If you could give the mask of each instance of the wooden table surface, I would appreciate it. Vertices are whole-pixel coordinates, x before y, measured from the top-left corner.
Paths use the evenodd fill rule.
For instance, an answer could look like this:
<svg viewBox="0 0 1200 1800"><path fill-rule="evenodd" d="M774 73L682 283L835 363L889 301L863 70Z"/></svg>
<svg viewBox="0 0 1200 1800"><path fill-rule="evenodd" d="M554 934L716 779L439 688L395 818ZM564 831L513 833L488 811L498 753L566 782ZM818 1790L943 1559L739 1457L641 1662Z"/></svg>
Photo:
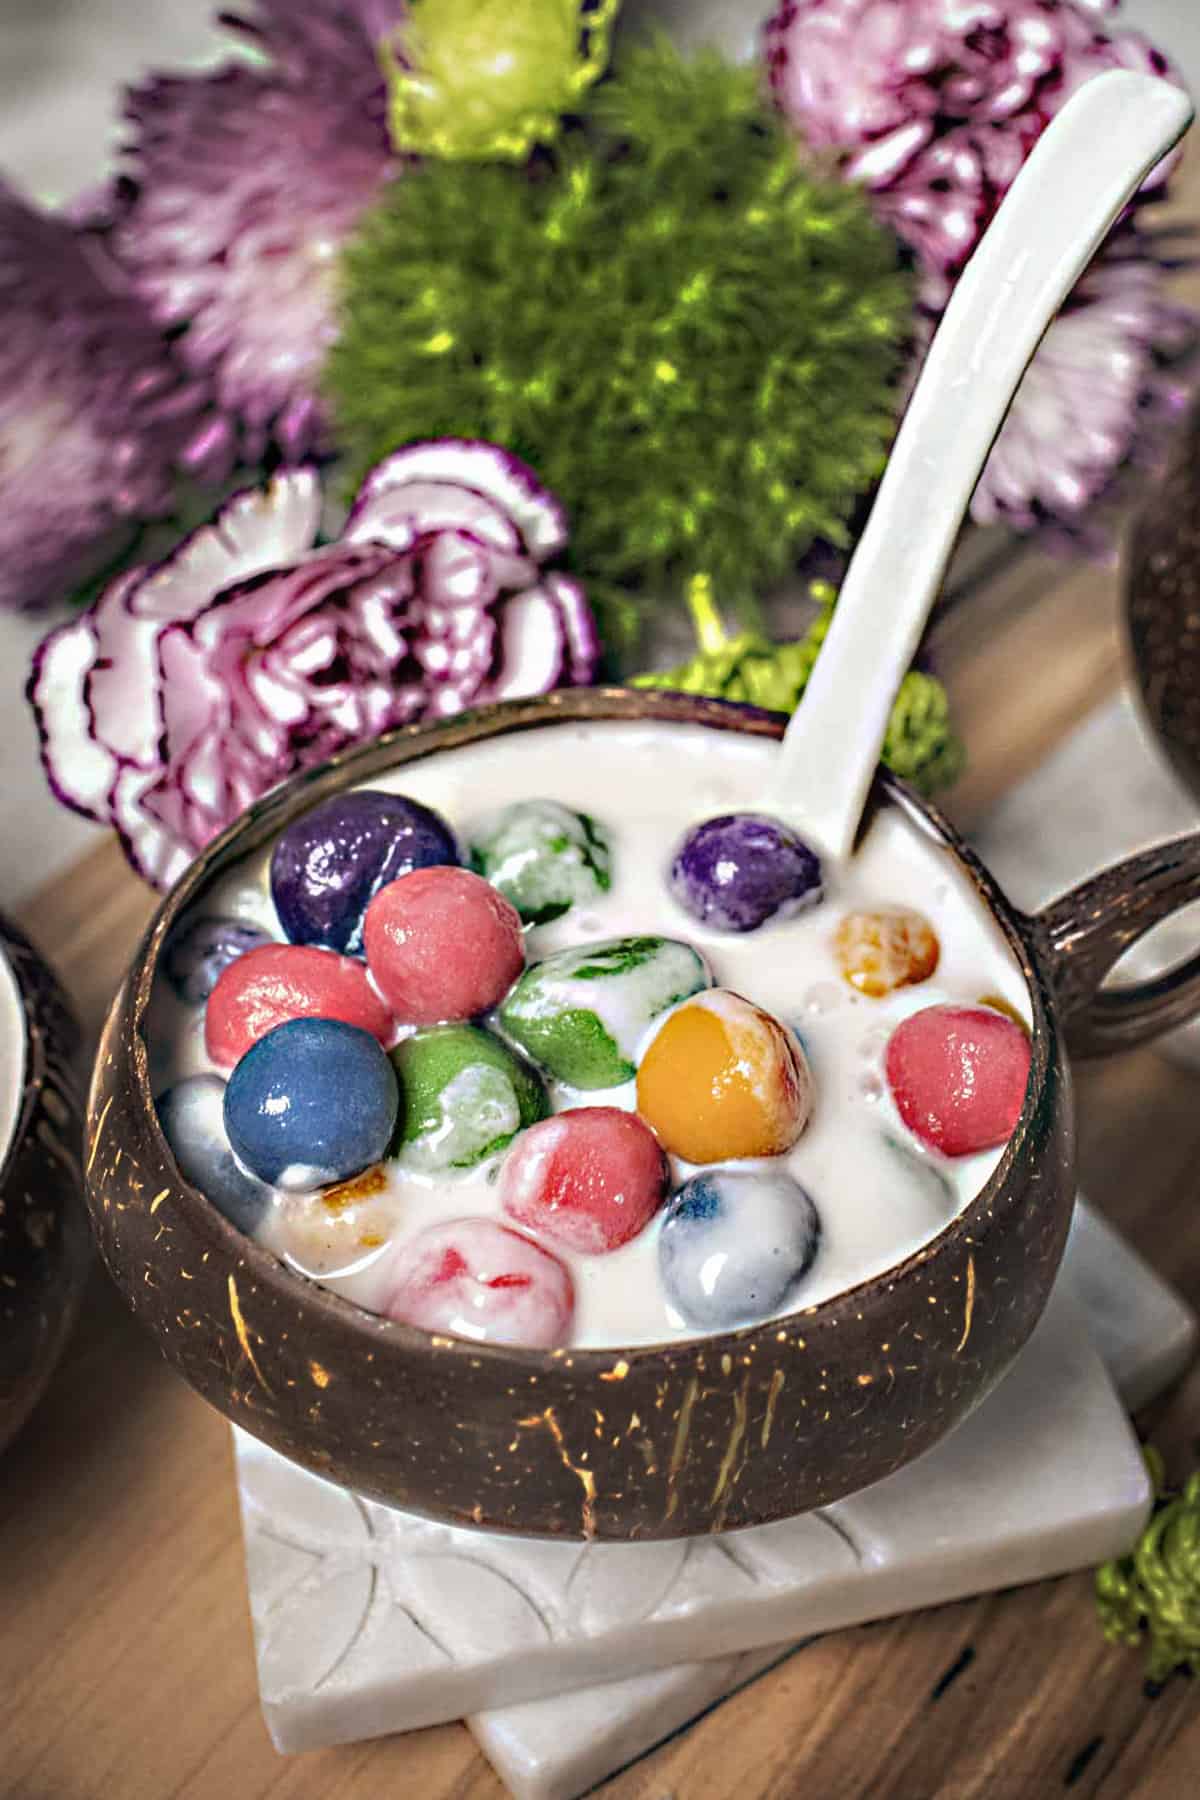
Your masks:
<svg viewBox="0 0 1200 1800"><path fill-rule="evenodd" d="M283 1760L272 1749L258 1711L228 1426L171 1372L97 1270L86 1297L84 1316L44 1401L1 1465L0 1536L0 1797L21 1800L494 1800L505 1791L459 1724ZM826 1636L602 1787L605 1800L1034 1800L1070 1789L1073 1800L1191 1800L1200 1794L1200 1685L1177 1677L1153 1698L1143 1692L1138 1653L1105 1645L1093 1611L1090 1577L1083 1574ZM1023 553L940 620L936 646L972 762L946 808L966 828L1120 683L1119 579L1113 572ZM1091 1199L1194 1304L1200 1306L1199 1082L1145 1051L1077 1075L1081 1182ZM90 1030L96 1031L153 902L108 844L30 902L21 921L59 969ZM1200 1365L1137 1424L1162 1450L1176 1480L1200 1461ZM1179 210L1200 212L1200 169Z"/></svg>

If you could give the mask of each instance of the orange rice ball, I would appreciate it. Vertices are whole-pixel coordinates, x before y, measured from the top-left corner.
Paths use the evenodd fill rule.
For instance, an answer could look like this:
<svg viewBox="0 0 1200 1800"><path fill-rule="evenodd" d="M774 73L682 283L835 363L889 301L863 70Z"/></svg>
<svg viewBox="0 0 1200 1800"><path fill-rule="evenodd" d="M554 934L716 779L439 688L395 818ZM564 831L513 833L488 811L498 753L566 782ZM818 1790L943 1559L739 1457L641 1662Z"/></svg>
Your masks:
<svg viewBox="0 0 1200 1800"><path fill-rule="evenodd" d="M813 1080L802 1049L790 1030L769 1014L729 989L710 989L691 998L666 1018L643 1055L637 1077L637 1109L668 1151L696 1165L784 1154L796 1143L810 1115L814 1098Z"/></svg>

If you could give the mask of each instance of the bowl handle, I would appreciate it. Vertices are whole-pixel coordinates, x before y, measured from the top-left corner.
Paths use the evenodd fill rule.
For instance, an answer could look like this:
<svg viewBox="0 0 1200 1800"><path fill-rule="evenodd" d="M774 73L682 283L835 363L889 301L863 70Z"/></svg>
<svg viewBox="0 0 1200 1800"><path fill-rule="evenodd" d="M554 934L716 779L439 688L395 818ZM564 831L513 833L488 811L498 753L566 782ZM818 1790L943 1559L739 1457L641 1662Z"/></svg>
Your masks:
<svg viewBox="0 0 1200 1800"><path fill-rule="evenodd" d="M1089 878L1034 915L1030 922L1056 1002L1068 1047L1074 1056L1095 1056L1133 1048L1200 1014L1200 929L1195 952L1178 966L1142 981L1105 988L1101 983L1124 952L1152 927L1189 902L1200 900L1200 831L1146 850Z"/></svg>

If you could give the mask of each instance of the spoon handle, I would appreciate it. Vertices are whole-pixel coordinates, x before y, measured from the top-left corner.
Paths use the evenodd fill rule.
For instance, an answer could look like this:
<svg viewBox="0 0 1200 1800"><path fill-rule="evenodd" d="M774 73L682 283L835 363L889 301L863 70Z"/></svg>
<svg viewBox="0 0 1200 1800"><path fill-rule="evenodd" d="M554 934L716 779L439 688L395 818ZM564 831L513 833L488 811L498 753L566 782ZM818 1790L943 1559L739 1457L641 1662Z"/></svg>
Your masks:
<svg viewBox="0 0 1200 1800"><path fill-rule="evenodd" d="M848 568L828 635L776 764L769 800L829 857L844 858L853 845L897 689L912 661L974 487L1026 367L1059 307L1134 191L1188 127L1194 113L1187 95L1165 81L1117 70L1098 76L1075 93L1037 142L954 290L912 395L862 536Z"/></svg>

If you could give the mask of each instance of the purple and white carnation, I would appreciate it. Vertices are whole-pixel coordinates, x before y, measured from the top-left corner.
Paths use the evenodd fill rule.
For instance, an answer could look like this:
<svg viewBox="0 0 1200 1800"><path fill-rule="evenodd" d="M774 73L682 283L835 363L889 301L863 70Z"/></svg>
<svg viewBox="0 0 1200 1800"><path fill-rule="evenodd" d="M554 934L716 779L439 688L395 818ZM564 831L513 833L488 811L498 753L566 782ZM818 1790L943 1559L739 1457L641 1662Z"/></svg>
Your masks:
<svg viewBox="0 0 1200 1800"><path fill-rule="evenodd" d="M119 252L158 323L185 328L178 349L190 368L210 378L221 405L240 425L242 461L256 461L271 441L291 463L327 446L318 386L321 367L336 332L335 290L339 252L364 211L399 166L387 136L385 91L375 46L404 16L401 0L261 0L253 17L226 20L272 58L267 68L234 62L212 74L156 78L129 92L126 111L134 132L126 153L127 205L115 235Z"/></svg>
<svg viewBox="0 0 1200 1800"><path fill-rule="evenodd" d="M564 510L524 464L491 444L441 439L400 449L369 473L338 540L315 546L323 495L311 467L282 472L265 488L239 493L160 565L123 574L84 614L52 633L38 649L29 683L47 777L62 803L116 829L131 863L153 885L165 888L246 805L293 772L396 726L453 715L467 707L589 682L595 674L599 645L590 609L578 583L543 566L563 550L567 536Z"/></svg>
<svg viewBox="0 0 1200 1800"><path fill-rule="evenodd" d="M764 54L772 95L808 146L837 153L847 178L862 184L875 196L879 213L915 251L922 276L924 302L938 311L1037 137L1079 86L1106 69L1127 68L1183 83L1167 58L1138 32L1105 29L1120 0L783 0L764 28ZM1161 190L1173 158L1152 172L1142 191L1148 198Z"/></svg>
<svg viewBox="0 0 1200 1800"><path fill-rule="evenodd" d="M160 518L174 505L174 475L183 467L223 475L225 467L214 467L211 397L205 384L186 375L110 253L103 229L76 229L68 220L38 211L0 183L0 607L34 610L62 599L117 550L132 521Z"/></svg>

